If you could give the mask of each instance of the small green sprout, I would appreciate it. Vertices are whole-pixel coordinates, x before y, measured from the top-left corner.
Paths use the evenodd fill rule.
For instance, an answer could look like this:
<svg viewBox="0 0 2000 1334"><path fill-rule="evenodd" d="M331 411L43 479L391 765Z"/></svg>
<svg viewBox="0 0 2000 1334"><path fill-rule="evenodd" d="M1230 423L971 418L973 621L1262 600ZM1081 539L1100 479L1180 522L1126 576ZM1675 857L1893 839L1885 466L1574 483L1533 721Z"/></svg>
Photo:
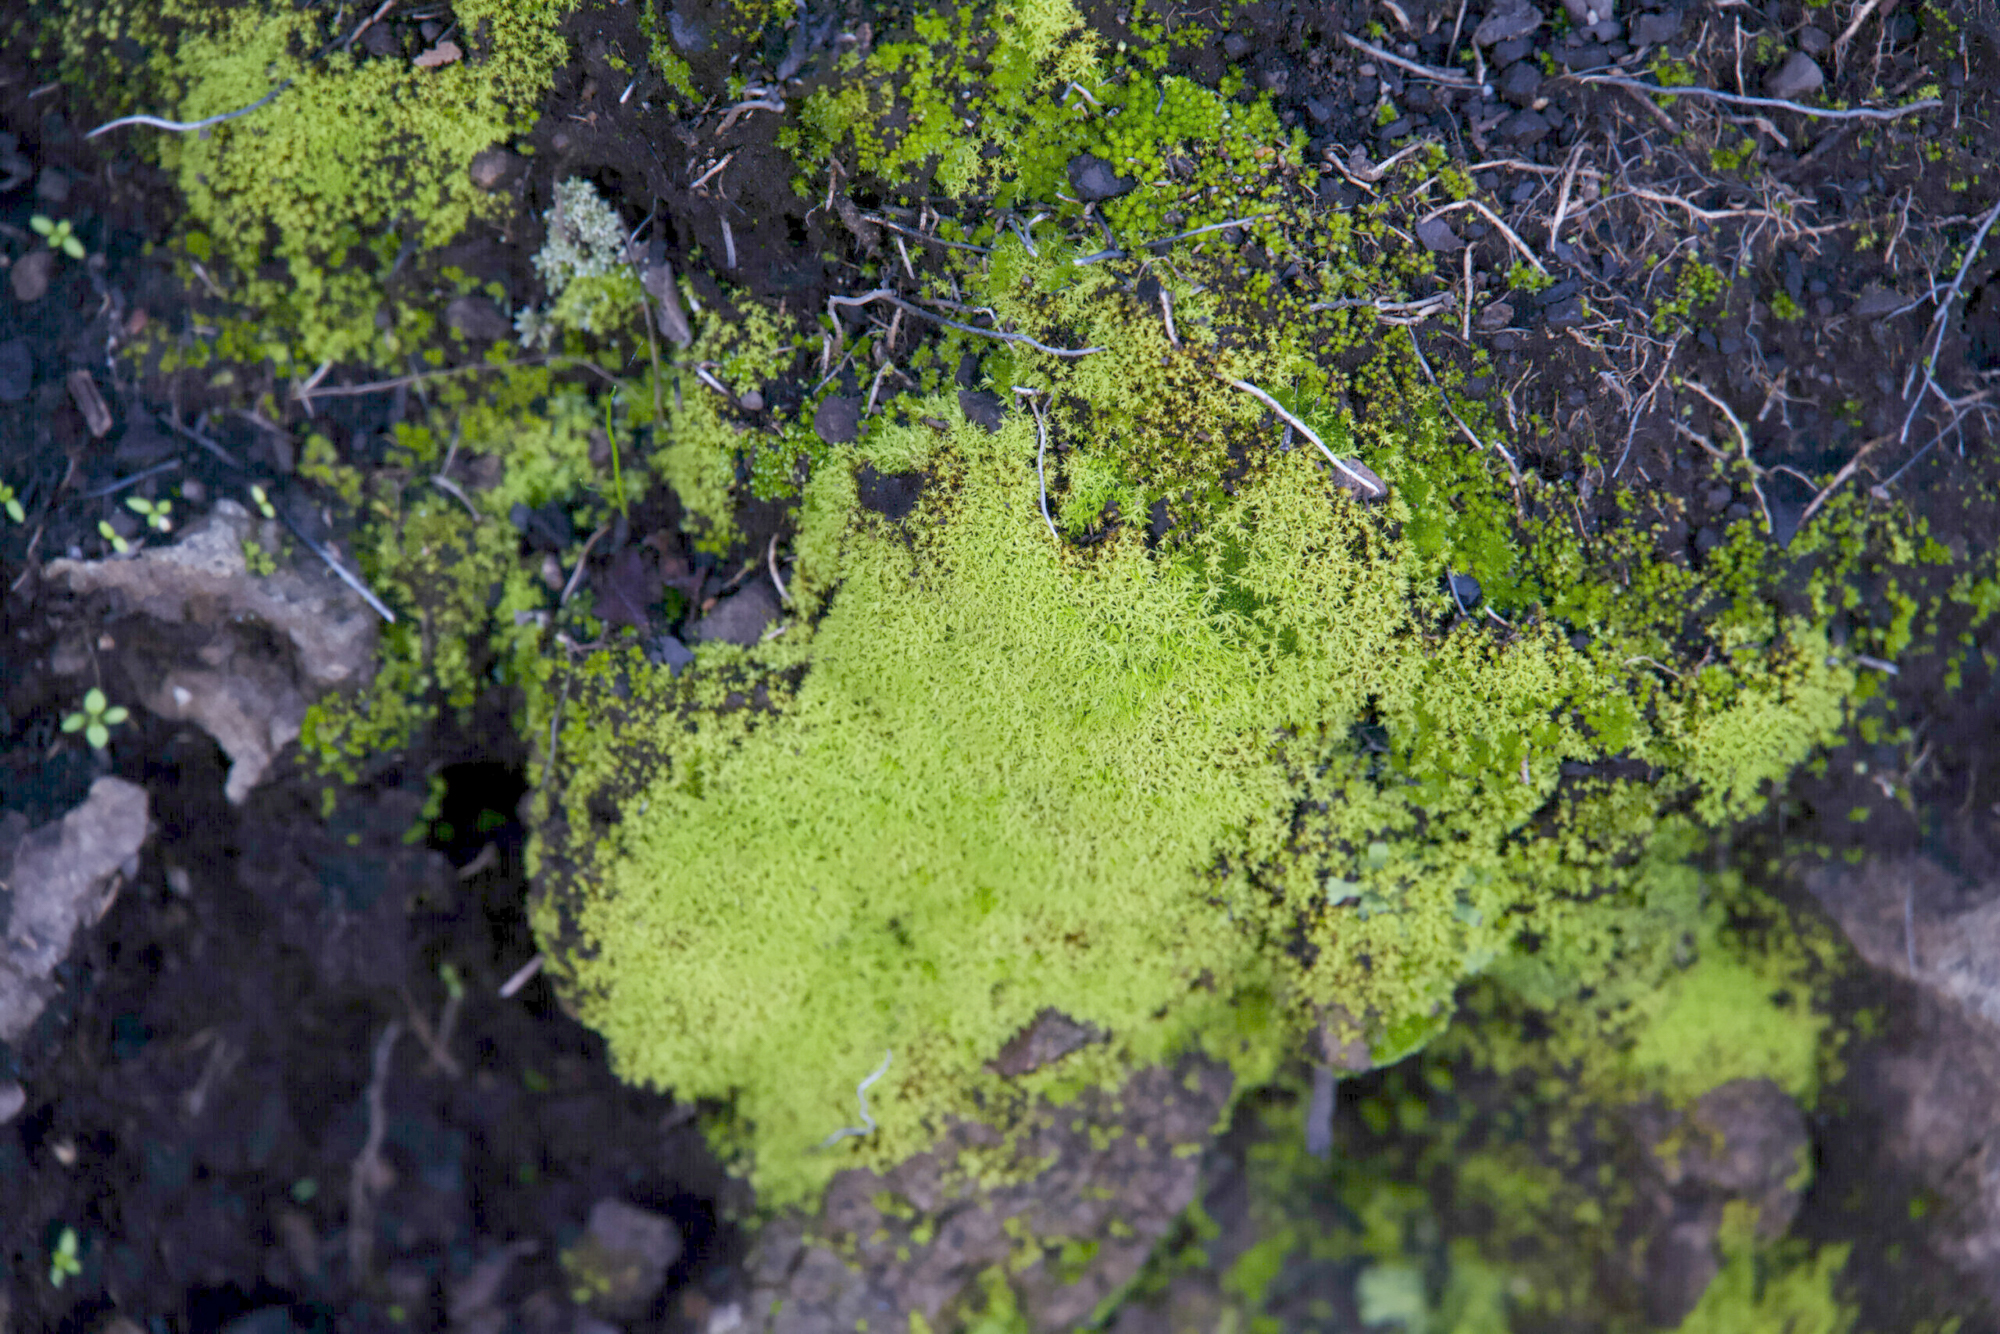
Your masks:
<svg viewBox="0 0 2000 1334"><path fill-rule="evenodd" d="M49 1282L54 1287L60 1289L70 1277L80 1276L82 1269L81 1261L78 1253L78 1239L74 1228L64 1226L50 1255Z"/></svg>
<svg viewBox="0 0 2000 1334"><path fill-rule="evenodd" d="M260 484L253 484L250 488L250 494L260 513L267 519L275 519L276 511L270 500L265 487Z"/></svg>
<svg viewBox="0 0 2000 1334"><path fill-rule="evenodd" d="M37 214L30 218L31 229L46 238L51 248L60 250L73 259L82 260L86 252L83 243L74 233L71 222L67 219L53 221L45 216Z"/></svg>
<svg viewBox="0 0 2000 1334"><path fill-rule="evenodd" d="M110 728L123 723L129 718L129 710L123 706L108 706L108 701L101 689L93 687L84 697L82 709L65 717L61 726L64 733L84 732L86 739L93 749L102 750L108 743Z"/></svg>
<svg viewBox="0 0 2000 1334"><path fill-rule="evenodd" d="M171 500L152 501L142 497L134 496L127 499L126 503L128 507L145 518L149 528L154 531L163 533L170 532L173 526L170 516L172 505Z"/></svg>
<svg viewBox="0 0 2000 1334"><path fill-rule="evenodd" d="M4 483L0 483L0 506L15 524L25 523L25 512L12 487Z"/></svg>
<svg viewBox="0 0 2000 1334"><path fill-rule="evenodd" d="M98 527L98 532L117 554L122 555L127 554L130 549L130 544L121 536L115 530L107 520L100 520Z"/></svg>
<svg viewBox="0 0 2000 1334"><path fill-rule="evenodd" d="M291 1198L297 1203L303 1205L315 1198L319 1190L318 1182L310 1176L300 1178L294 1182L290 1189Z"/></svg>

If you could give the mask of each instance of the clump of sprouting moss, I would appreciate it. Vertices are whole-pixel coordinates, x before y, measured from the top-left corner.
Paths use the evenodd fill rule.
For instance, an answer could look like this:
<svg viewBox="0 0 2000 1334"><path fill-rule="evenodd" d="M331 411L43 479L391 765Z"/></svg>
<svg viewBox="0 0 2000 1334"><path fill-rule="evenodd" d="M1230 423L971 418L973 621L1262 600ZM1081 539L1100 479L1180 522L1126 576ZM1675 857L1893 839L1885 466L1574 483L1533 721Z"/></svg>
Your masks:
<svg viewBox="0 0 2000 1334"><path fill-rule="evenodd" d="M405 253L441 245L500 205L474 188L467 171L472 156L525 131L567 49L558 29L569 0L467 0L453 8L461 60L428 70L396 56L373 57L345 40L365 15L314 7L244 8L181 0L161 5L101 0L64 8L59 33L65 77L93 87L129 90L130 110L189 122L244 109L275 92L266 105L193 134L137 126L114 131L175 175L187 204L188 252L231 302L255 311L274 344L267 350L283 373L296 358L304 375L325 359L365 359L376 350L374 319L387 273ZM136 77L124 58L135 46L146 53Z"/></svg>

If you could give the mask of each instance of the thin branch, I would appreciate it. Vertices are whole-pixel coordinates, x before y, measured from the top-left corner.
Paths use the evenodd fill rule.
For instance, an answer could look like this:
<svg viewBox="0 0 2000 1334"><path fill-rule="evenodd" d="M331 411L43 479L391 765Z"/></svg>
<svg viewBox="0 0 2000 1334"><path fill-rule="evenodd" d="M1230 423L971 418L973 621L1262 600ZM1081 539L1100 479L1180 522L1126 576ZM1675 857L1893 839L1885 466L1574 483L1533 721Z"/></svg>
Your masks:
<svg viewBox="0 0 2000 1334"><path fill-rule="evenodd" d="M819 1147L825 1149L847 1137L865 1137L876 1130L877 1125L870 1112L867 1100L867 1090L883 1076L889 1068L893 1055L892 1049L888 1049L880 1066L857 1084L856 1092L861 1120L865 1128L857 1127L844 1127L833 1132Z"/></svg>
<svg viewBox="0 0 2000 1334"><path fill-rule="evenodd" d="M1766 107L1787 110L1817 119L1890 121L1923 111L1942 107L1942 100L1925 99L1892 109L1859 108L1849 109L1831 109L1815 108L1790 100L1732 94L1702 87L1656 85L1623 76L1605 75L1577 75L1579 82L1628 88L1647 94L1702 97L1732 105Z"/></svg>
<svg viewBox="0 0 2000 1334"><path fill-rule="evenodd" d="M1744 423L1727 404L1700 382L1683 378L1680 383L1705 399L1720 411L1731 424L1739 439L1740 455L1749 468L1752 489L1758 500L1765 522L1767 535L1775 535L1775 526L1759 480L1761 470L1752 458L1750 440Z"/></svg>
<svg viewBox="0 0 2000 1334"><path fill-rule="evenodd" d="M1432 81L1454 87L1469 88L1479 86L1471 77L1457 71L1422 65L1399 57L1344 30L1340 35L1346 43L1366 53L1376 60Z"/></svg>
<svg viewBox="0 0 2000 1334"><path fill-rule="evenodd" d="M985 329L945 318L907 301L889 289L879 288L857 296L851 297L835 295L828 298L829 314L835 306L858 306L879 300L886 301L913 315L962 332L1006 342L1023 344L1050 355L1067 358L1076 358L1104 351L1103 347L1090 347L1079 349L1064 349L1052 347L1024 334Z"/></svg>
<svg viewBox="0 0 2000 1334"><path fill-rule="evenodd" d="M1426 222L1458 209L1468 207L1479 212L1500 231L1513 246L1540 272L1546 275L1549 271L1529 246L1495 213L1484 204L1474 199L1467 199L1442 206L1426 215L1419 222Z"/></svg>
<svg viewBox="0 0 2000 1334"><path fill-rule="evenodd" d="M1060 546L1061 538L1048 508L1045 472L1046 434L1046 423L1038 398L1044 391L1035 388L1016 385L1014 389L1015 394L1028 399L1030 408L1036 420L1038 441L1037 470L1041 511L1053 539Z"/></svg>
<svg viewBox="0 0 2000 1334"><path fill-rule="evenodd" d="M130 115L112 120L88 132L85 138L93 138L117 128L133 125L143 125L181 133L197 131L251 113L272 101L291 85L292 81L288 78L255 102L236 110L189 122L176 121L145 114Z"/></svg>
<svg viewBox="0 0 2000 1334"><path fill-rule="evenodd" d="M1949 310L1961 291L1965 279L2000 214L2000 203L1996 203L1985 216L1933 318L1933 333L1931 349L1924 362L1925 392L1936 387L1934 372L1946 326ZM1924 400L1925 393L1921 390L1910 407L1898 437L1900 441L1905 441L1917 410Z"/></svg>
<svg viewBox="0 0 2000 1334"><path fill-rule="evenodd" d="M1249 382L1230 377L1218 371L1212 373L1223 382L1254 397L1315 445L1334 467L1357 484L1363 495L1372 496L1377 492L1377 484L1338 457L1314 431L1267 393Z"/></svg>

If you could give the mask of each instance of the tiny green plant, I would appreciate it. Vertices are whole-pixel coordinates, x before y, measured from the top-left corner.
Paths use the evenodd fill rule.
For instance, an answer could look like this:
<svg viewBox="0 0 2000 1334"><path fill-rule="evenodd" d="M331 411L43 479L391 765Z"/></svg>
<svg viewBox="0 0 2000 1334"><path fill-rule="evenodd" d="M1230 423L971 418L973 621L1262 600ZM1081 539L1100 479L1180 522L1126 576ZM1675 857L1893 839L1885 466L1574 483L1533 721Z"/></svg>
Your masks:
<svg viewBox="0 0 2000 1334"><path fill-rule="evenodd" d="M145 519L148 527L154 531L163 533L170 532L173 526L170 516L172 505L170 500L153 501L142 497L135 496L127 498L126 505Z"/></svg>
<svg viewBox="0 0 2000 1334"><path fill-rule="evenodd" d="M80 1276L82 1268L78 1252L79 1246L77 1234L73 1228L65 1226L61 1231L50 1255L49 1282L54 1287L60 1289L70 1277Z"/></svg>
<svg viewBox="0 0 2000 1334"><path fill-rule="evenodd" d="M130 545L112 526L107 520L100 520L98 527L98 532L117 554L124 555L130 550Z"/></svg>
<svg viewBox="0 0 2000 1334"><path fill-rule="evenodd" d="M108 744L110 728L123 723L129 718L129 710L123 706L110 706L106 697L101 689L93 687L85 696L80 710L65 717L61 729L66 733L84 732L86 739L93 749L101 750Z"/></svg>
<svg viewBox="0 0 2000 1334"><path fill-rule="evenodd" d="M0 482L0 506L15 524L25 523L25 511L11 486Z"/></svg>
<svg viewBox="0 0 2000 1334"><path fill-rule="evenodd" d="M51 248L60 250L73 259L81 260L86 252L83 243L74 233L71 222L67 219L53 221L45 216L37 214L31 217L30 226L38 234L46 238Z"/></svg>
<svg viewBox="0 0 2000 1334"><path fill-rule="evenodd" d="M274 519L276 515L276 510L269 497L265 487L260 484L254 484L249 488L251 497L259 511L265 519Z"/></svg>

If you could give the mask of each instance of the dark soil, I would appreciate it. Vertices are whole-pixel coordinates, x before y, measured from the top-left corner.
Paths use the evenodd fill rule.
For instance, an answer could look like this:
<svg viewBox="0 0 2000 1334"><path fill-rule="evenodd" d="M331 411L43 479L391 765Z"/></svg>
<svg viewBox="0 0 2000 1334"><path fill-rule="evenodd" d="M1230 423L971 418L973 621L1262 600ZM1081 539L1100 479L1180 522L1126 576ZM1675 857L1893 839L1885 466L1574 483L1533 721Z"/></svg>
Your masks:
<svg viewBox="0 0 2000 1334"><path fill-rule="evenodd" d="M0 53L0 122L42 179L0 195L0 250L31 254L38 188L58 189L92 260L57 260L47 294L25 304L0 291L0 346L19 342L30 362L25 395L0 404L0 477L22 501L26 523L0 522L0 806L38 824L61 816L106 772L145 786L158 830L138 870L63 969L63 997L0 1065L29 1097L0 1134L0 1329L99 1331L120 1314L151 1330L582 1329L559 1260L599 1199L619 1198L673 1218L688 1245L640 1329L695 1329L739 1290L743 1200L694 1128L691 1107L619 1084L597 1039L564 1015L539 977L505 999L499 988L537 950L525 921L518 804L526 770L504 695L370 770L324 819L316 777L290 767L237 808L223 799L224 756L205 734L138 713L98 755L59 729L77 691L51 659L80 644L114 696L123 623L37 579L42 561L103 553L100 521L141 540L127 496L238 495L245 471L290 472L283 447L198 376L134 380L116 350L151 320L181 328L207 305L143 249L165 238L179 205L159 172L78 130L94 121L86 93L41 84L19 47ZM1780 541L1798 528L1822 476L1866 455L1845 485L1920 497L1937 541L1960 552L1990 547L2000 346L1999 243L1951 291L1932 396L1905 381L1939 332L1930 320L1973 226L1995 200L1992 117L2000 107L2000 19L1974 9L1886 4L1828 75L1850 102L1940 82L1945 127L1827 121L1681 99L1665 112L1643 95L1581 77L1656 48L1687 64L1691 84L1762 93L1757 38L1787 50L1845 13L1783 1L1680 9L1653 1L1587 36L1532 35L1476 48L1495 97L1430 81L1342 41L1369 29L1405 65L1451 67L1483 16L1451 4L1243 6L1174 64L1209 82L1237 63L1310 135L1334 207L1370 198L1369 169L1411 134L1443 142L1552 271L1543 291L1519 285L1516 247L1477 213L1456 211L1439 288L1465 281L1488 303L1477 322L1427 321L1421 344L1439 371L1493 356L1465 391L1512 427L1522 466L1575 486L1577 523L1592 529L1615 513L1614 482L1633 484L1698 562L1727 522L1765 507ZM591 5L570 20L575 60L557 79L517 184L525 230L467 236L444 259L523 291L555 180L586 175L633 220L653 210L674 261L735 251L732 281L796 311L859 288L863 239L792 189L773 114L677 119L627 99L606 51L645 49L633 5ZM1926 666L1893 679L1887 706L1919 736L1799 779L1751 842L1782 862L1927 850L1973 879L2000 877L1992 814L2000 811L2000 683L1976 652L1955 689ZM1823 1176L1798 1227L1821 1238L1873 1236L1852 1273L1872 1326L1907 1329L1913 1274L1954 1309L1964 1292L1937 1264L1884 1258L1923 1255L1924 1230L1866 1196L1887 1175L1864 1115L1815 1124ZM1645 259L1698 254L1722 279L1692 320L1654 322L1674 279ZM350 1195L370 1136L373 1056L391 1027L369 1227L357 1234ZM322 403L334 427L361 440L401 419L407 396L386 390ZM65 380L91 374L119 428L95 438ZM733 569L784 527L781 506L750 506ZM58 1289L44 1279L62 1229L82 1238L81 1271ZM891 516L908 507L910 479L864 478L864 500ZM483 1310L465 1306L470 1275L507 1271ZM1888 1043L1923 1027L1890 993ZM723 299L708 267L686 267L704 302ZM698 75L718 83L732 51L720 43ZM648 522L672 530L678 507L657 496ZM795 406L807 385L773 386L771 408ZM1750 168L1722 166L1747 135L1757 144ZM1092 17L1109 37L1130 35L1108 5ZM450 800L432 819L424 803L440 777ZM383 373L341 366L329 384Z"/></svg>

